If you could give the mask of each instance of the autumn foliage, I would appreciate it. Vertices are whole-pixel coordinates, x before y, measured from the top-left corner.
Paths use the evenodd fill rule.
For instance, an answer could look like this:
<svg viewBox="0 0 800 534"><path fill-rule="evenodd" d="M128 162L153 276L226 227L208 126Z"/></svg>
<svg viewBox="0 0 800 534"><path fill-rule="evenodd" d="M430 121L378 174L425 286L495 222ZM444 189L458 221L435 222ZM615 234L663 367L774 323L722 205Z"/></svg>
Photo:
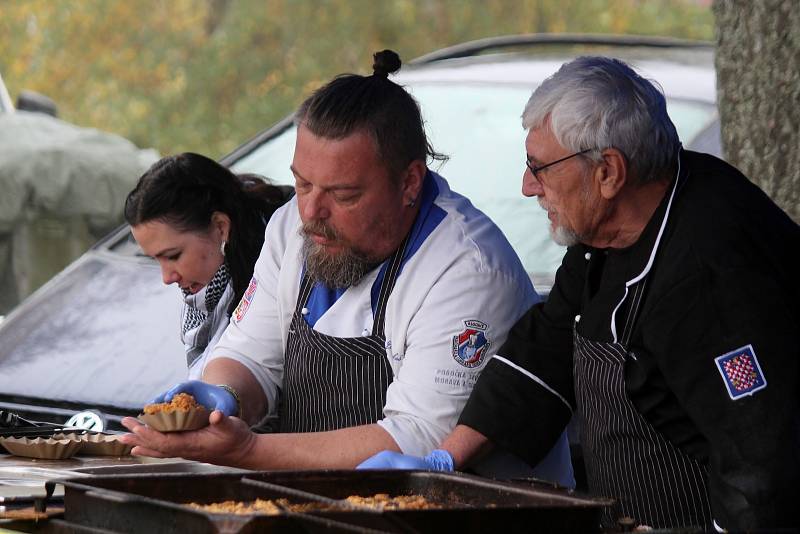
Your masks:
<svg viewBox="0 0 800 534"><path fill-rule="evenodd" d="M707 1L614 0L154 0L3 0L0 4L0 70L13 97L23 88L45 93L57 102L62 119L122 134L143 147L156 147L162 154L190 150L220 157L292 110L310 90L339 72L363 72L369 67L372 51L393 47L405 60L463 41L501 34L541 32L588 32L641 33L712 39L713 18Z"/></svg>

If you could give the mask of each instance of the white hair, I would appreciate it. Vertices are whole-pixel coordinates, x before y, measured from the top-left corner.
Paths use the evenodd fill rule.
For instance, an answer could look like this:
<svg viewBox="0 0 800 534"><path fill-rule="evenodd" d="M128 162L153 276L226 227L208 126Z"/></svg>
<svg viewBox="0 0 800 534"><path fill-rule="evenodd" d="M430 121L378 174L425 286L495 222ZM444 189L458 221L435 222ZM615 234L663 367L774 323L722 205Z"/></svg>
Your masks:
<svg viewBox="0 0 800 534"><path fill-rule="evenodd" d="M594 149L585 156L599 159L599 150L615 147L625 156L630 172L640 183L658 179L664 170L669 169L675 160L680 143L676 129L667 113L664 95L657 83L642 77L629 66L618 59L595 56L585 56L564 64L556 73L545 80L532 94L523 112L522 121L524 129L549 127L555 138L563 147L576 152L586 149Z"/></svg>

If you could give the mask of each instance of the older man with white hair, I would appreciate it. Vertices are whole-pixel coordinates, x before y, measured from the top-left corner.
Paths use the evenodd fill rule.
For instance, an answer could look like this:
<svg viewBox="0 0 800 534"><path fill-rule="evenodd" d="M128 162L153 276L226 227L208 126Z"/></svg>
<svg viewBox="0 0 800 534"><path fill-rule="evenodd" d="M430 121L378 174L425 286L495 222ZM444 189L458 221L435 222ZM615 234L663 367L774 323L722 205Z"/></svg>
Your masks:
<svg viewBox="0 0 800 534"><path fill-rule="evenodd" d="M658 528L694 527L739 530L796 526L800 459L798 379L800 375L800 320L797 275L800 258L800 227L736 169L715 157L683 150L659 89L620 60L585 56L566 64L534 92L523 113L527 154L522 193L536 197L549 214L552 238L568 247L548 301L534 306L513 328L508 339L483 372L452 434L425 460L382 453L361 465L369 467L463 468L493 444L511 450L533 463L544 455L573 413L579 419L589 490L618 499L603 515L603 526L612 526L621 515Z"/></svg>

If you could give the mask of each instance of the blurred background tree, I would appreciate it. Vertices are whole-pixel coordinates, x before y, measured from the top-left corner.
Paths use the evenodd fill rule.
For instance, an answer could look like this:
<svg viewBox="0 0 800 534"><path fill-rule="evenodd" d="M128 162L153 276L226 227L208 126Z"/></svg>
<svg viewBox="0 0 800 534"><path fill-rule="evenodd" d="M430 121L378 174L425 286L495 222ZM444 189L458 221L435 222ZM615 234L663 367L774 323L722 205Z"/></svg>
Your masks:
<svg viewBox="0 0 800 534"><path fill-rule="evenodd" d="M395 48L405 60L459 42L501 34L541 32L574 32L656 34L699 39L713 39L713 17L708 1L697 0L134 0L0 0L0 70L13 96L27 88L53 97L64 120L124 135L142 147L154 147L163 154L194 150L218 158L291 111L312 89L339 72L366 72L374 50Z"/></svg>
<svg viewBox="0 0 800 534"><path fill-rule="evenodd" d="M800 13L797 0L767 0L756 2L741 0L721 0L714 3L713 9L717 26L717 52L715 57L722 136L726 159L739 168L797 221L800 222L800 100Z"/></svg>

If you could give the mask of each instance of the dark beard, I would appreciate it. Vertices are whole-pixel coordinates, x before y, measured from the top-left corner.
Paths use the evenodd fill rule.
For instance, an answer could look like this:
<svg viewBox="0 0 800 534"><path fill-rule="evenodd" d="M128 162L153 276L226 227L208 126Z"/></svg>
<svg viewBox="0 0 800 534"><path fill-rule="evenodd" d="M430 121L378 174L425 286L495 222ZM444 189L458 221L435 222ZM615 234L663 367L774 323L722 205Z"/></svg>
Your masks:
<svg viewBox="0 0 800 534"><path fill-rule="evenodd" d="M316 227L312 229L312 225L307 225L299 230L303 238L302 254L305 261L306 273L309 278L315 282L321 283L330 288L345 288L357 285L360 280L377 265L377 262L350 248L344 248L336 255L329 254L322 245L318 245L309 238L307 232L311 231L322 234L329 238L337 238L331 234L329 229Z"/></svg>

